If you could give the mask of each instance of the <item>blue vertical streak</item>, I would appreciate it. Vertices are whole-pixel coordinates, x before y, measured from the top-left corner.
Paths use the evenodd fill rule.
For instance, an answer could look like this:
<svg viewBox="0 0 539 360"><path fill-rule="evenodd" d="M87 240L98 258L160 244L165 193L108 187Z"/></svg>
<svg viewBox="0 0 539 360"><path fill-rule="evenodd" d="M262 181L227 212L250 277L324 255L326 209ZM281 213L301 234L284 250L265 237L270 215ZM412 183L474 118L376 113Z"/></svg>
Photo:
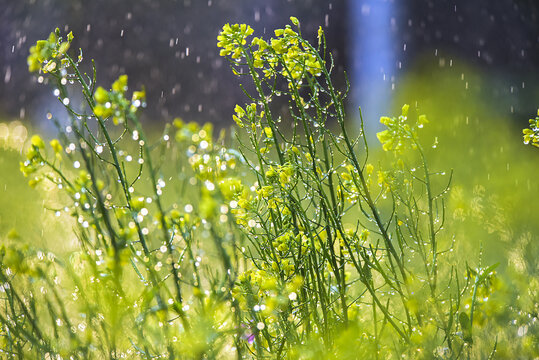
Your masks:
<svg viewBox="0 0 539 360"><path fill-rule="evenodd" d="M387 113L391 98L391 80L394 75L395 62L392 45L391 19L394 5L392 0L350 0L349 22L351 27L350 45L352 49L350 63L352 72L350 81L352 86L351 103L353 107L349 113L354 115L359 120L358 106L361 106L363 117L369 133L378 129L378 118Z"/></svg>

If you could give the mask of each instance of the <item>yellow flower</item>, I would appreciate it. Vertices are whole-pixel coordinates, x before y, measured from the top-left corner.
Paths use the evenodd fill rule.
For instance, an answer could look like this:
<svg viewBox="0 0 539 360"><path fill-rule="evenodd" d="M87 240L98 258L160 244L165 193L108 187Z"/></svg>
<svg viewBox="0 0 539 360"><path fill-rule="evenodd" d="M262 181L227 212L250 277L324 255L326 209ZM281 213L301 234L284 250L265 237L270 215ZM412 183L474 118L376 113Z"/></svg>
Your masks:
<svg viewBox="0 0 539 360"><path fill-rule="evenodd" d="M53 150L56 154L59 154L63 149L63 148L60 143L57 139L54 139L50 141L50 144Z"/></svg>
<svg viewBox="0 0 539 360"><path fill-rule="evenodd" d="M132 100L133 102L139 100L141 101L146 99L146 93L144 87L139 91L134 91L132 96Z"/></svg>
<svg viewBox="0 0 539 360"><path fill-rule="evenodd" d="M404 104L402 108L402 116L406 117L408 114L409 110L409 106L408 104Z"/></svg>
<svg viewBox="0 0 539 360"><path fill-rule="evenodd" d="M273 133L271 128L269 127L265 127L264 130L264 132L267 138L271 138L273 137Z"/></svg>
<svg viewBox="0 0 539 360"><path fill-rule="evenodd" d="M317 35L318 37L319 43L323 37L324 33L322 27L323 26L319 26Z"/></svg>
<svg viewBox="0 0 539 360"><path fill-rule="evenodd" d="M365 229L364 228L361 232L360 236L359 236L362 241L366 241L368 237L370 234L369 230Z"/></svg>
<svg viewBox="0 0 539 360"><path fill-rule="evenodd" d="M32 145L37 147L41 149L43 149L45 148L45 144L39 135L33 135L31 139L31 143Z"/></svg>
<svg viewBox="0 0 539 360"><path fill-rule="evenodd" d="M382 171L378 171L377 176L378 174L378 184L382 185L382 184L386 183L387 178L386 177L386 173Z"/></svg>
<svg viewBox="0 0 539 360"><path fill-rule="evenodd" d="M365 170L368 175L372 174L374 169L374 166L372 164L368 164L365 166Z"/></svg>
<svg viewBox="0 0 539 360"><path fill-rule="evenodd" d="M95 92L94 94L94 98L98 104L105 104L108 100L109 102L109 93L102 87L98 87Z"/></svg>
<svg viewBox="0 0 539 360"><path fill-rule="evenodd" d="M42 178L37 178L36 176L36 178L29 180L28 184L31 188L35 188L42 180Z"/></svg>
<svg viewBox="0 0 539 360"><path fill-rule="evenodd" d="M228 178L221 180L219 183L219 188L221 192L226 200L231 200L237 196L241 193L243 189L243 185L241 184L241 180L233 178Z"/></svg>
<svg viewBox="0 0 539 360"><path fill-rule="evenodd" d="M281 54L285 52L285 45L284 45L282 40L278 39L271 39L271 46L273 49L277 54Z"/></svg>
<svg viewBox="0 0 539 360"><path fill-rule="evenodd" d="M380 119L380 123L385 125L389 125L391 121L391 119L389 117L383 116Z"/></svg>
<svg viewBox="0 0 539 360"><path fill-rule="evenodd" d="M144 197L136 197L131 199L131 209L135 211L138 211L142 209L144 205Z"/></svg>
<svg viewBox="0 0 539 360"><path fill-rule="evenodd" d="M113 110L110 108L108 108L103 105L99 104L94 107L94 113L97 117L106 118L107 118L113 114Z"/></svg>
<svg viewBox="0 0 539 360"><path fill-rule="evenodd" d="M257 190L257 194L258 194L260 198L268 199L271 195L273 192L273 187L271 186L263 186L261 189Z"/></svg>
<svg viewBox="0 0 539 360"><path fill-rule="evenodd" d="M272 168L270 168L270 169L266 171L265 176L269 179L273 178L274 176L275 178L276 173L274 169Z"/></svg>
<svg viewBox="0 0 539 360"><path fill-rule="evenodd" d="M26 154L27 159L31 161L38 157L39 153L39 151L34 148L36 147L33 146L29 148Z"/></svg>

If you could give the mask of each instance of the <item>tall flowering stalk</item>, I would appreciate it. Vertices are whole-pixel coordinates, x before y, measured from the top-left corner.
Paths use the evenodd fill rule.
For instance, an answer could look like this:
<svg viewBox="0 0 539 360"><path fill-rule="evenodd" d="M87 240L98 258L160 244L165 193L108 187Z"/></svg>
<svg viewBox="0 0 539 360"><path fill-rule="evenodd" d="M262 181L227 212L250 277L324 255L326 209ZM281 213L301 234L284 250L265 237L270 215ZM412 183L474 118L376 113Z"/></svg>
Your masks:
<svg viewBox="0 0 539 360"><path fill-rule="evenodd" d="M247 25L225 25L218 38L221 55L229 58L233 73L250 76L255 92L246 94L251 103L236 106L234 120L246 134L238 136L241 151L257 178L250 191L240 194L234 203L237 223L241 225L255 249L246 254L255 266L243 274L237 296L246 308L264 306L264 311L248 315L250 321L258 322L263 348L256 351L281 352L312 340L312 333L318 334L320 342L329 348L339 342L340 330L359 323L367 336L358 349L381 349L384 336L393 336L403 348L418 346L430 353L439 347L455 354L463 351L472 336L457 336L459 326L470 328L468 323L456 321L461 310L461 300L468 286L462 283L457 269L445 262L440 270L440 260L449 256L452 242L441 236L444 223L444 197L449 190L450 174L429 170L426 153L419 139L419 131L428 121L426 115L418 114L411 122L409 105L404 105L398 118L382 117L381 122L388 128L377 135L385 150L395 155L390 170L378 169L377 184L374 180L374 166L368 163L368 147L362 128L358 139L351 138L347 128L344 102L348 89L341 91L334 87L331 76L333 68L331 55L326 53L324 32L319 28L317 47L302 38L299 21L292 17L292 25L276 30L273 38L250 37L254 31ZM279 114L273 102L284 98L288 107L288 114ZM274 290L283 295L275 305ZM439 180L449 176L445 185ZM329 129L337 125L338 133Z"/></svg>

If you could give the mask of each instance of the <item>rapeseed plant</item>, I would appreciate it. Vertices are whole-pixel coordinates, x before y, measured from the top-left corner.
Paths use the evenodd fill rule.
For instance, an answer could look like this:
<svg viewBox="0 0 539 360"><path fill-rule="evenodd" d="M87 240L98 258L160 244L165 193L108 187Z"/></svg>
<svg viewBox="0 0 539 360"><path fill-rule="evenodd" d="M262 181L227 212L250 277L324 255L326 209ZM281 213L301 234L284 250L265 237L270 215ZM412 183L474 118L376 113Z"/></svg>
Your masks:
<svg viewBox="0 0 539 360"><path fill-rule="evenodd" d="M71 219L80 246L63 257L14 242L2 245L0 252L0 281L4 295L0 317L1 352L11 357L58 358L365 358L465 358L471 355L477 330L493 310L488 298L501 287L495 273L496 265L462 269L452 264L454 240L445 228L445 200L450 188L452 173L431 170L419 130L429 123L426 116L404 104L399 116L379 119L388 128L377 134L388 160L375 166L369 162L369 148L363 127L356 139L348 133L344 103L348 90L335 89L332 80L333 63L320 27L316 48L302 37L299 19L291 17L291 25L275 30L273 38L251 37L255 31L246 24L226 24L217 38L221 56L228 57L234 74L248 74L255 88L247 104L234 107L237 148L225 147L226 134L214 135L212 124L187 123L177 117L157 140L146 135L137 114L146 106L144 89L130 92L127 75L122 75L108 88L96 86L96 68L90 76L80 72L81 54L76 61L68 53L73 35L63 41L59 30L30 48L29 69L47 76L71 119L66 128L56 120L60 137L47 143L37 135L33 135L20 168L32 187L49 182L64 193L63 210ZM68 82L75 82L85 101L79 109L70 104ZM287 99L289 112L278 114L273 103L277 96ZM532 133L524 131L528 141L534 142ZM285 130L284 121L289 121L292 130Z"/></svg>

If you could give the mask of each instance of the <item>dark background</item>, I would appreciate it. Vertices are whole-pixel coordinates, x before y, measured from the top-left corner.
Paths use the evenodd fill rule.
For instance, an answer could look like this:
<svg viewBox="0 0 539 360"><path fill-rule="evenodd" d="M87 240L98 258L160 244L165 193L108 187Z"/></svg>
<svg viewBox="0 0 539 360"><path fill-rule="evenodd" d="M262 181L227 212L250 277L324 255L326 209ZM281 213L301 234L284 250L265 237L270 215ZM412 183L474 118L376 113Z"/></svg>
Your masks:
<svg viewBox="0 0 539 360"><path fill-rule="evenodd" d="M54 103L50 88L37 85L35 76L28 73L26 62L29 47L39 39L45 38L56 26L75 34L74 48L83 48L86 64L92 57L96 61L99 85L107 87L122 73L128 74L131 90L146 85L148 106L144 113L146 121L165 122L178 115L188 120L229 124L234 104L245 101L237 80L231 73L226 60L218 56L216 37L224 23L246 22L252 25L258 34L284 26L292 15L300 18L303 34L313 38L319 25L323 25L340 74L345 67L351 74L362 66L362 56L353 53L352 48L372 34L355 31L363 18L350 16L353 7L364 4L389 3L392 7L392 16L379 24L380 28L391 28L394 83L409 69L438 62L441 53L467 63L485 73L492 81L483 94L511 117L528 119L539 105L537 89L539 62L539 2L510 0L482 1L407 1L359 0L355 1L275 0L260 1L246 0L164 0L94 1L72 0L0 0L0 115L4 120L22 118L29 122L37 123L59 104ZM353 100L361 106L361 97ZM360 86L361 78L352 85Z"/></svg>

